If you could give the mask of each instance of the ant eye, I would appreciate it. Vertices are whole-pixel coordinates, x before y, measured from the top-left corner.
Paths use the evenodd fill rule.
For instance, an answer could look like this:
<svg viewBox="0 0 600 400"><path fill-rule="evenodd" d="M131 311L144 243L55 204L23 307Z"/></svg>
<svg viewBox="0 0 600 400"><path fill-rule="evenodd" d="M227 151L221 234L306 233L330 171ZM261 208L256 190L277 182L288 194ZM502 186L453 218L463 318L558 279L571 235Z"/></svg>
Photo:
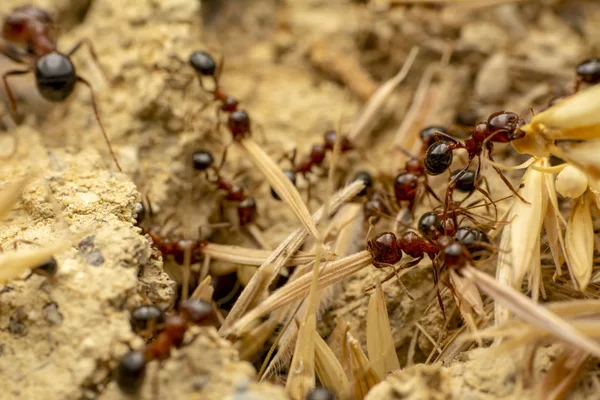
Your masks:
<svg viewBox="0 0 600 400"><path fill-rule="evenodd" d="M335 396L329 391L327 389L323 388L316 388L306 394L305 400L336 400Z"/></svg>
<svg viewBox="0 0 600 400"><path fill-rule="evenodd" d="M189 58L189 62L192 67L199 73L206 76L214 76L216 69L216 64L214 59L209 53L202 51L196 51L191 54Z"/></svg>
<svg viewBox="0 0 600 400"><path fill-rule="evenodd" d="M205 150L201 150L193 153L192 157L194 169L199 171L203 171L207 169L212 165L214 160L212 154Z"/></svg>
<svg viewBox="0 0 600 400"><path fill-rule="evenodd" d="M413 200L416 194L418 183L418 177L412 173L406 172L402 172L396 176L394 183L394 190L397 201L408 200Z"/></svg>
<svg viewBox="0 0 600 400"><path fill-rule="evenodd" d="M588 83L593 84L600 83L600 58L594 58L583 61L576 68L576 72L582 81Z"/></svg>
<svg viewBox="0 0 600 400"><path fill-rule="evenodd" d="M139 351L131 351L126 353L120 361L116 373L116 381L119 387L124 393L131 394L138 392L145 378L146 366L146 362L144 354Z"/></svg>
<svg viewBox="0 0 600 400"><path fill-rule="evenodd" d="M453 153L447 142L443 141L439 141L431 144L426 153L424 161L424 165L427 173L430 175L438 175L446 171L452 163L453 157Z"/></svg>
<svg viewBox="0 0 600 400"><path fill-rule="evenodd" d="M365 186L362 191L358 193L358 196L364 196L371 187L372 187L373 183L373 179L370 173L366 171L361 171L357 172L351 182L360 181L364 182Z"/></svg>
<svg viewBox="0 0 600 400"><path fill-rule="evenodd" d="M420 233L426 238L430 240L434 240L444 234L444 228L441 220L438 215L434 212L428 212L423 214L417 223L417 227Z"/></svg>
<svg viewBox="0 0 600 400"><path fill-rule="evenodd" d="M455 182L455 187L460 191L465 192L469 192L474 190L475 186L475 172L471 170L466 170ZM461 173L462 170L456 170L451 173L451 179L453 180L457 175Z"/></svg>
<svg viewBox="0 0 600 400"><path fill-rule="evenodd" d="M288 169L284 169L283 171L284 175L288 178L293 185L296 186L296 175L294 171ZM281 200L278 194L271 187L271 194L275 200Z"/></svg>
<svg viewBox="0 0 600 400"><path fill-rule="evenodd" d="M68 57L64 55L55 52L44 55L37 60L35 70L35 74L37 87L42 97L51 102L59 102L65 100L73 91L76 81L76 74L74 66Z"/></svg>

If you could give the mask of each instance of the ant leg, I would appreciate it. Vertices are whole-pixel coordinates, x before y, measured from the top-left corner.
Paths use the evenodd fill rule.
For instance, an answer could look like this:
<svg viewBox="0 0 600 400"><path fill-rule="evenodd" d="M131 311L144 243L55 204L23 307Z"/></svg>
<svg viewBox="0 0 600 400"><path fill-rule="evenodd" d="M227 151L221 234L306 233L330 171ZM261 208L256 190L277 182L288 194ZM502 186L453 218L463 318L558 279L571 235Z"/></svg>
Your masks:
<svg viewBox="0 0 600 400"><path fill-rule="evenodd" d="M481 156L478 156L478 164L477 168L475 172L474 186L476 190L482 194L490 203L492 206L494 210L494 219L496 222L498 218L498 214L497 207L495 203L491 197L491 194L487 191L483 189L479 186L479 178L481 170ZM488 191L489 189L489 184L488 186ZM487 204L486 207L487 209Z"/></svg>
<svg viewBox="0 0 600 400"><path fill-rule="evenodd" d="M218 63L216 72L213 76L213 80L215 88L215 92L219 85L219 81L224 67L225 59L224 55L222 53L219 58L219 63Z"/></svg>
<svg viewBox="0 0 600 400"><path fill-rule="evenodd" d="M464 168L450 180L447 186L445 197L444 206L444 210L443 219L445 219L447 215L448 211L448 207L452 199L453 192L457 181L467 172L471 164L472 159L470 159Z"/></svg>
<svg viewBox="0 0 600 400"><path fill-rule="evenodd" d="M492 166L493 168L497 173L505 184L520 200L526 204L530 204L529 202L524 199L512 185L508 179L503 174L500 169L495 166Z"/></svg>
<svg viewBox="0 0 600 400"><path fill-rule="evenodd" d="M441 132L435 132L434 135L434 139L436 142L441 140L439 139L443 139L446 141L450 142L455 145L459 145L461 149L464 145L459 141L453 137L445 133Z"/></svg>
<svg viewBox="0 0 600 400"><path fill-rule="evenodd" d="M446 317L444 305L441 296L439 286L439 282L437 272L435 265L433 267L433 271L434 287L435 285L437 299L443 315L444 321L446 321Z"/></svg>
<svg viewBox="0 0 600 400"><path fill-rule="evenodd" d="M16 101L7 79L11 76L23 75L31 72L31 68L26 70L10 70L3 74L3 82L6 93L9 99L10 106L12 113L13 119L18 125L19 121Z"/></svg>
<svg viewBox="0 0 600 400"><path fill-rule="evenodd" d="M87 45L91 56L94 61L100 70L102 74L104 79L108 82L110 82L107 72L102 64L100 63L91 40L88 38L83 38L76 43L67 53L68 58L74 54L74 53L80 49L83 44Z"/></svg>
<svg viewBox="0 0 600 400"><path fill-rule="evenodd" d="M442 203L442 200L440 199L429 185L426 178L424 182L424 187L427 193L436 199L438 202Z"/></svg>
<svg viewBox="0 0 600 400"><path fill-rule="evenodd" d="M578 77L575 82L575 84L573 90L573 94L577 93L580 89L580 88L582 81L581 77Z"/></svg>
<svg viewBox="0 0 600 400"><path fill-rule="evenodd" d="M94 91L91 85L88 81L81 77L77 75L77 81L85 85L90 89L92 105L96 119L100 127L106 143L110 153L120 173L122 169L117 159L107 134L102 123L99 115L99 111L95 97Z"/></svg>

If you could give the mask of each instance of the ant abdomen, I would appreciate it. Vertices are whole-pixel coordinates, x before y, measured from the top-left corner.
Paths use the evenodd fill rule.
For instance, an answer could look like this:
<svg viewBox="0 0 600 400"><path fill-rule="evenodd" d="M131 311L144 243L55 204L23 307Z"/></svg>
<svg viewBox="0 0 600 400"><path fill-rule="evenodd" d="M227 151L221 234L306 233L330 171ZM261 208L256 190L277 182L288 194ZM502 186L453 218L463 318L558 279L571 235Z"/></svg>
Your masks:
<svg viewBox="0 0 600 400"><path fill-rule="evenodd" d="M471 170L466 170L455 182L455 188L460 191L465 192L470 192L475 190L475 172ZM452 171L450 179L453 180L464 170L456 170Z"/></svg>
<svg viewBox="0 0 600 400"><path fill-rule="evenodd" d="M146 370L146 361L145 354L140 351L130 351L123 356L120 361L117 368L115 377L117 384L122 392L129 394L134 394L138 392L144 381Z"/></svg>
<svg viewBox="0 0 600 400"><path fill-rule="evenodd" d="M215 325L217 320L215 312L211 304L203 300L197 299L189 299L181 303L180 310L186 320L196 325L201 326Z"/></svg>
<svg viewBox="0 0 600 400"><path fill-rule="evenodd" d="M577 65L576 72L580 80L585 83L594 84L600 83L600 58L592 58L584 61Z"/></svg>
<svg viewBox="0 0 600 400"><path fill-rule="evenodd" d="M453 152L447 141L439 141L431 144L426 153L424 161L424 165L426 172L430 175L438 175L446 171L452 163L453 159Z"/></svg>
<svg viewBox="0 0 600 400"><path fill-rule="evenodd" d="M422 215L417 223L417 227L420 233L426 238L430 240L435 240L444 234L444 227L442 221L436 212L430 211L432 212L427 212Z"/></svg>
<svg viewBox="0 0 600 400"><path fill-rule="evenodd" d="M77 77L74 65L68 57L56 52L51 52L40 57L37 61L35 67L35 73L36 83L38 90L44 99L53 102L60 102L68 98L73 91L76 83Z"/></svg>
<svg viewBox="0 0 600 400"><path fill-rule="evenodd" d="M384 232L377 235L367 243L367 248L371 253L373 260L373 266L379 267L383 264L388 264L393 265L400 261L402 257L402 253L395 236L392 232Z"/></svg>
<svg viewBox="0 0 600 400"><path fill-rule="evenodd" d="M355 175L352 180L352 182L358 181L362 181L365 185L365 187L358 194L358 196L364 196L370 190L373 185L373 178L371 174L369 172L365 171L358 171Z"/></svg>
<svg viewBox="0 0 600 400"><path fill-rule="evenodd" d="M194 169L198 171L204 171L211 167L214 161L212 153L208 151L204 150L200 150L193 153L192 157L193 165Z"/></svg>
<svg viewBox="0 0 600 400"><path fill-rule="evenodd" d="M491 253L488 248L481 244L491 244L491 241L486 233L478 229L470 227L460 227L456 233L455 238L467 248L470 254L473 254L473 259L478 260L487 256Z"/></svg>
<svg viewBox="0 0 600 400"><path fill-rule="evenodd" d="M158 307L153 305L143 305L136 308L131 311L130 320L132 330L136 333L148 332L151 330L155 330L163 324L164 324L165 320L164 312Z"/></svg>
<svg viewBox="0 0 600 400"><path fill-rule="evenodd" d="M194 68L194 70L202 75L207 76L214 76L216 69L216 63L213 57L209 53L202 51L195 51L190 55L189 60L190 65Z"/></svg>

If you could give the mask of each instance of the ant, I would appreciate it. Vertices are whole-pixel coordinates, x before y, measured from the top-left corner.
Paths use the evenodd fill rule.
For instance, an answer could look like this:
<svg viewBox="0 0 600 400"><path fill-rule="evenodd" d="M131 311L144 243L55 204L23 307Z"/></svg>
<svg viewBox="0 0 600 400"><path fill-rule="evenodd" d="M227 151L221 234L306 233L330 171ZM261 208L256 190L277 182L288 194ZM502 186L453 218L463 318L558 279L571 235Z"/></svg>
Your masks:
<svg viewBox="0 0 600 400"><path fill-rule="evenodd" d="M208 170L211 168L217 177L208 180L216 184L217 188L226 192L225 200L237 202L237 213L240 226L245 226L255 221L257 208L255 200L247 194L243 187L224 178L220 175L220 171L225 161L226 153L224 151L220 165L214 168L214 157L208 150L200 150L193 153L192 157L194 170L203 171L208 175Z"/></svg>
<svg viewBox="0 0 600 400"><path fill-rule="evenodd" d="M495 205L486 191L479 187L479 180L481 165L481 156L485 147L488 152L488 158L493 162L492 152L494 143L507 143L524 137L526 133L519 128L526 122L515 113L506 111L502 111L491 114L486 122L479 122L472 131L471 135L462 142L442 132L435 132L435 141L427 149L424 159L424 166L428 175L438 175L448 170L453 160L453 151L457 149L466 149L468 156L467 165L450 179L446 192L445 205L446 211L454 189L459 181L467 172L474 158L478 157L478 165L474 177L474 188L488 198L496 211ZM526 202L518 193L498 167L491 165L498 174L505 184L521 201Z"/></svg>
<svg viewBox="0 0 600 400"><path fill-rule="evenodd" d="M147 339L151 338L154 333L159 329L161 329L165 321L165 314L162 309L155 305L148 304L139 306L130 311L130 323L133 332Z"/></svg>
<svg viewBox="0 0 600 400"><path fill-rule="evenodd" d="M9 77L33 73L38 91L45 100L52 102L64 102L72 93L77 83L81 83L90 89L92 107L110 153L118 170L122 171L100 118L93 88L89 82L77 74L74 66L70 58L83 44L87 44L93 59L100 66L91 42L87 39L80 40L65 54L58 52L56 46L56 31L53 20L48 13L41 9L31 6L16 7L5 19L2 29L2 37L5 41L0 41L0 52L15 62L25 65L25 69L16 69L5 72L2 77L4 87L7 94L14 119L18 120L17 104L8 81ZM21 49L20 45L25 45L25 49Z"/></svg>
<svg viewBox="0 0 600 400"><path fill-rule="evenodd" d="M575 85L574 92L578 91L582 83L586 83L592 85L600 83L600 58L591 58L582 62L576 66L576 70L577 78Z"/></svg>
<svg viewBox="0 0 600 400"><path fill-rule="evenodd" d="M394 181L394 192L398 205L403 201L408 201L408 208L413 212L419 196L420 188L424 188L426 192L432 195L437 201L442 202L428 184L425 172L424 160L426 152L430 145L434 142L436 133L447 133L446 128L438 126L430 126L421 130L420 137L422 144L418 157L406 152L409 157L405 164L404 170L397 175Z"/></svg>
<svg viewBox="0 0 600 400"><path fill-rule="evenodd" d="M181 303L179 314L175 315L170 315L165 318L163 330L159 332L155 339L141 350L131 350L121 358L116 371L116 381L121 391L127 394L134 394L138 392L144 381L146 370L146 365L153 360L165 360L170 356L171 348L178 348L182 346L185 334L191 325L202 326L212 326L217 325L217 316L211 304L205 301L196 299L190 299Z"/></svg>
<svg viewBox="0 0 600 400"><path fill-rule="evenodd" d="M383 279L383 283L398 274L398 269L410 268L418 264L425 256L429 257L433 264L434 280L437 290L437 299L445 318L444 308L438 286L440 279L440 274L450 268L459 268L469 261L474 260L481 256L481 252L491 248L491 242L486 233L476 228L462 227L450 234L446 232L446 224L434 213L428 213L419 220L418 227L421 235L411 231L406 232L399 238L393 232L384 232L377 235L366 244L373 258L373 265L377 268L388 266L393 267L393 272ZM415 258L397 269L393 266L402 260L403 253ZM443 276L442 281L452 290L452 284Z"/></svg>
<svg viewBox="0 0 600 400"><path fill-rule="evenodd" d="M238 109L239 101L225 92L219 84L219 79L223 64L223 59L219 64L218 68L213 56L206 52L202 51L194 51L189 58L189 63L199 76L199 82L202 90L213 95L214 99L222 104L217 109L218 128L220 126L220 111L228 113L227 125L231 133L234 140L239 140L251 136L251 122L248 113L244 110ZM206 88L203 83L202 76L208 77L212 78L214 86L212 90Z"/></svg>

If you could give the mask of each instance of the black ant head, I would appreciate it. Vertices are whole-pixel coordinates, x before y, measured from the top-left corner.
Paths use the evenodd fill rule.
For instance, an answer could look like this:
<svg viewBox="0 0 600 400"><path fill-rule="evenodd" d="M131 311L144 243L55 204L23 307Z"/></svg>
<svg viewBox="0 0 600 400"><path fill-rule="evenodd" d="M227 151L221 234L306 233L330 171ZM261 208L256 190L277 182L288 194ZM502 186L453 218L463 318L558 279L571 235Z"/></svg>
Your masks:
<svg viewBox="0 0 600 400"><path fill-rule="evenodd" d="M213 57L209 53L202 51L195 51L190 55L189 60L190 65L194 68L194 70L202 75L209 76L214 76L216 69L216 63Z"/></svg>
<svg viewBox="0 0 600 400"><path fill-rule="evenodd" d="M31 271L37 274L48 277L52 277L55 276L58 270L58 265L56 259L52 257L45 262Z"/></svg>
<svg viewBox="0 0 600 400"><path fill-rule="evenodd" d="M475 172L471 170L466 170L455 182L455 188L460 191L465 192L472 192L475 188ZM456 170L452 171L450 179L453 180L459 174L460 174L462 170Z"/></svg>
<svg viewBox="0 0 600 400"><path fill-rule="evenodd" d="M75 68L70 59L65 55L55 52L43 55L36 61L35 71L36 83L38 90L44 99L53 102L60 102L66 99L73 92L77 78Z"/></svg>
<svg viewBox="0 0 600 400"><path fill-rule="evenodd" d="M402 252L400 248L395 235L391 232L382 232L374 237L374 238L368 241L367 246L368 249L371 253L374 265L381 264L394 264L400 261L402 257Z"/></svg>
<svg viewBox="0 0 600 400"><path fill-rule="evenodd" d="M408 172L402 172L396 176L394 183L394 190L397 202L398 201L408 200L409 201L414 199L416 195L419 181L418 178L415 174Z"/></svg>
<svg viewBox="0 0 600 400"><path fill-rule="evenodd" d="M417 227L419 231L425 238L433 241L437 239L444 234L444 227L442 221L436 212L430 211L432 212L427 212L422 215L417 223Z"/></svg>
<svg viewBox="0 0 600 400"><path fill-rule="evenodd" d="M203 300L197 299L189 299L181 303L180 310L185 319L193 324L202 326L214 324L216 317L214 310L211 304Z"/></svg>
<svg viewBox="0 0 600 400"><path fill-rule="evenodd" d="M132 330L137 333L147 331L154 326L156 328L164 323L165 319L164 312L159 307L152 305L142 305L132 310L130 316L130 322Z"/></svg>
<svg viewBox="0 0 600 400"><path fill-rule="evenodd" d="M331 392L324 388L316 388L306 394L305 400L336 400L335 396Z"/></svg>
<svg viewBox="0 0 600 400"><path fill-rule="evenodd" d="M198 171L204 171L211 167L214 161L212 153L208 151L204 150L200 150L193 153L192 157L193 165L194 169Z"/></svg>
<svg viewBox="0 0 600 400"><path fill-rule="evenodd" d="M448 143L444 141L439 141L431 144L426 153L424 160L425 171L430 175L438 175L446 171L452 163L453 159L453 152Z"/></svg>
<svg viewBox="0 0 600 400"><path fill-rule="evenodd" d="M284 174L295 187L296 185L296 173L293 171L288 169L284 169L283 172ZM281 200L279 196L274 190L273 188L270 189L272 197L277 200Z"/></svg>
<svg viewBox="0 0 600 400"><path fill-rule="evenodd" d="M146 369L146 361L144 353L140 351L130 351L124 355L117 366L116 377L116 381L121 391L127 394L134 394L138 392L144 381Z"/></svg>
<svg viewBox="0 0 600 400"><path fill-rule="evenodd" d="M435 138L435 134L436 132L447 133L447 131L445 127L439 126L434 126L436 125L432 126L429 126L424 128L420 133L420 138L422 142L425 146L429 146L434 142Z"/></svg>
<svg viewBox="0 0 600 400"><path fill-rule="evenodd" d="M443 253L443 257L446 264L450 267L456 267L461 265L464 260L464 248L462 244L458 242L451 242L448 246L444 247Z"/></svg>
<svg viewBox="0 0 600 400"><path fill-rule="evenodd" d="M600 58L592 58L584 61L579 64L576 68L576 72L581 81L591 84L595 84L600 83Z"/></svg>
<svg viewBox="0 0 600 400"><path fill-rule="evenodd" d="M487 256L489 256L490 250L481 244L491 244L491 241L486 233L478 229L470 227L462 227L457 230L455 237L458 241L466 247L469 252L474 255L472 259L478 260Z"/></svg>
<svg viewBox="0 0 600 400"><path fill-rule="evenodd" d="M367 191L372 187L373 183L373 178L371 174L369 172L365 171L358 171L355 175L352 180L352 182L358 181L362 181L365 185L363 189L358 194L358 196L362 196L366 195Z"/></svg>

